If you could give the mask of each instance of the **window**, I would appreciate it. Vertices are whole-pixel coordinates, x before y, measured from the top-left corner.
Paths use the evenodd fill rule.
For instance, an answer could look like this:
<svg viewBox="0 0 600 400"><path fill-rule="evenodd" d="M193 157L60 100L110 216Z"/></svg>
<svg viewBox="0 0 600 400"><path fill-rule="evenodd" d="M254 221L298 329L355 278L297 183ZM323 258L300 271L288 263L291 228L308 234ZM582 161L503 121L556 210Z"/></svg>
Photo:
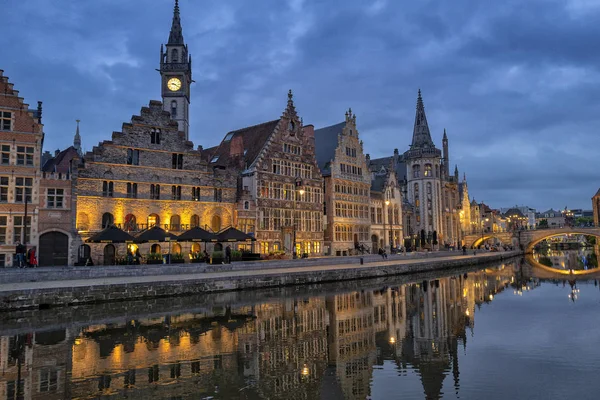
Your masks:
<svg viewBox="0 0 600 400"><path fill-rule="evenodd" d="M432 165L430 164L425 164L424 175L424 176L429 177L433 176L432 175Z"/></svg>
<svg viewBox="0 0 600 400"><path fill-rule="evenodd" d="M14 224L13 231L13 243L17 243L15 242L19 241L27 244L30 240L31 226L31 216L28 216L25 222L27 227L26 232L25 238L23 238L24 218L23 216L14 216L13 219Z"/></svg>
<svg viewBox="0 0 600 400"><path fill-rule="evenodd" d="M150 199L156 199L156 200L160 199L160 185L156 184L151 184L150 189Z"/></svg>
<svg viewBox="0 0 600 400"><path fill-rule="evenodd" d="M42 392L53 392L57 390L58 373L56 369L45 368L40 370L39 391Z"/></svg>
<svg viewBox="0 0 600 400"><path fill-rule="evenodd" d="M8 200L9 181L9 177L0 177L0 202L7 202Z"/></svg>
<svg viewBox="0 0 600 400"><path fill-rule="evenodd" d="M301 147L299 146L286 143L285 142L283 146L283 150L286 154L287 153L299 155L301 154Z"/></svg>
<svg viewBox="0 0 600 400"><path fill-rule="evenodd" d="M114 218L112 214L110 213L104 213L102 217L102 227L103 229L113 225L114 221Z"/></svg>
<svg viewBox="0 0 600 400"><path fill-rule="evenodd" d="M137 183L127 183L127 197L130 198L137 198Z"/></svg>
<svg viewBox="0 0 600 400"><path fill-rule="evenodd" d="M172 169L183 169L183 154L172 153Z"/></svg>
<svg viewBox="0 0 600 400"><path fill-rule="evenodd" d="M63 208L64 190L65 189L49 189L51 188L47 189L47 207L50 208Z"/></svg>
<svg viewBox="0 0 600 400"><path fill-rule="evenodd" d="M413 165L413 178L419 178L420 176L420 165Z"/></svg>
<svg viewBox="0 0 600 400"><path fill-rule="evenodd" d="M1 148L1 161L0 161L2 165L9 165L10 163L10 154L11 150L10 145L2 145Z"/></svg>
<svg viewBox="0 0 600 400"><path fill-rule="evenodd" d="M31 203L32 188L33 182L33 178L29 178L17 177L15 180L15 193L16 195L15 202L25 202L25 195L27 201Z"/></svg>
<svg viewBox="0 0 600 400"><path fill-rule="evenodd" d="M181 186L177 186L173 185L172 188L172 200L181 200Z"/></svg>
<svg viewBox="0 0 600 400"><path fill-rule="evenodd" d="M161 138L161 133L160 129L152 129L151 132L151 143L154 144L160 144Z"/></svg>
<svg viewBox="0 0 600 400"><path fill-rule="evenodd" d="M235 132L230 132L225 136L224 141L225 142L227 142L231 140L234 135Z"/></svg>
<svg viewBox="0 0 600 400"><path fill-rule="evenodd" d="M9 131L11 130L12 112L2 111L0 113L0 130L5 131Z"/></svg>
<svg viewBox="0 0 600 400"><path fill-rule="evenodd" d="M111 181L103 181L102 194L103 197L113 197L114 189L114 183Z"/></svg>
<svg viewBox="0 0 600 400"><path fill-rule="evenodd" d="M159 380L159 367L158 365L154 365L148 369L148 381L149 383L158 382Z"/></svg>
<svg viewBox="0 0 600 400"><path fill-rule="evenodd" d="M28 166L33 166L33 160L34 148L32 147L21 146L17 146L17 165Z"/></svg>
<svg viewBox="0 0 600 400"><path fill-rule="evenodd" d="M148 227L149 228L160 224L160 217L156 214L150 214L147 219L147 223Z"/></svg>
<svg viewBox="0 0 600 400"><path fill-rule="evenodd" d="M172 215L170 219L170 229L173 230L177 231L180 229L181 225L181 221L180 216L175 214L176 215Z"/></svg>
<svg viewBox="0 0 600 400"><path fill-rule="evenodd" d="M195 201L200 201L201 195L200 188L198 187L193 187L192 190L192 199Z"/></svg>
<svg viewBox="0 0 600 400"><path fill-rule="evenodd" d="M217 202L221 202L222 200L222 189L218 188L214 188L214 201Z"/></svg>
<svg viewBox="0 0 600 400"><path fill-rule="evenodd" d="M190 223L191 227L196 227L200 226L200 217L197 215L195 214L191 216Z"/></svg>
<svg viewBox="0 0 600 400"><path fill-rule="evenodd" d="M249 201L244 201L244 209L247 210L249 209Z"/></svg>
<svg viewBox="0 0 600 400"><path fill-rule="evenodd" d="M174 99L172 102L171 100L171 115L172 117L176 117L177 115L177 103Z"/></svg>
<svg viewBox="0 0 600 400"><path fill-rule="evenodd" d="M130 165L139 165L139 150L129 149L127 151L127 164Z"/></svg>
<svg viewBox="0 0 600 400"><path fill-rule="evenodd" d="M176 63L179 62L179 58L178 51L177 49L173 49L171 53L172 62Z"/></svg>
<svg viewBox="0 0 600 400"><path fill-rule="evenodd" d="M137 231L137 223L136 216L132 214L127 214L125 217L124 226L124 230L129 231Z"/></svg>
<svg viewBox="0 0 600 400"><path fill-rule="evenodd" d="M7 216L0 216L0 244L5 244L6 242L6 238L7 220Z"/></svg>
<svg viewBox="0 0 600 400"><path fill-rule="evenodd" d="M211 163L214 163L218 161L219 157L220 156L216 156L211 159Z"/></svg>

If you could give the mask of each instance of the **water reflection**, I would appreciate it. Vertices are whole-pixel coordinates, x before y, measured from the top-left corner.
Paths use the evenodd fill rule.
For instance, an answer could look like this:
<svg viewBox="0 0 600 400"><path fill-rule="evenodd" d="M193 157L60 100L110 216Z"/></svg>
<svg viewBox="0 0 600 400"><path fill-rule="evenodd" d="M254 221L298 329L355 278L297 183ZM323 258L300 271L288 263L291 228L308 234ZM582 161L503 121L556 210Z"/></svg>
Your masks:
<svg viewBox="0 0 600 400"><path fill-rule="evenodd" d="M534 249L533 260L547 267L559 270L574 271L582 271L598 269L598 255L600 252L600 246L595 244L595 237L586 237L582 235L565 235L542 242Z"/></svg>
<svg viewBox="0 0 600 400"><path fill-rule="evenodd" d="M520 295L540 287L540 281L516 263L471 273L402 285L328 295L274 301L245 306L215 307L210 311L131 320L124 318L105 323L55 331L42 331L0 337L0 399L77 398L184 399L188 398L223 399L364 399L372 396L374 371L391 361L401 377L416 373L420 382L420 398L437 399L443 397L443 388L453 387L452 398L461 391L459 353L466 353L467 340L473 335L476 313L508 289L509 295Z"/></svg>

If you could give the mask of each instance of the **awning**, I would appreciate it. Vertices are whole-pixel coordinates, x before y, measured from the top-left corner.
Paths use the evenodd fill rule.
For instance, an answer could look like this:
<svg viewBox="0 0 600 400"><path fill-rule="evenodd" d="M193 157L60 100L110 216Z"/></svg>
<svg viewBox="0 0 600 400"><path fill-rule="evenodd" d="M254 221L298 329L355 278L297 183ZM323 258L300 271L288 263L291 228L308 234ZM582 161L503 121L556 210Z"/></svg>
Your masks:
<svg viewBox="0 0 600 400"><path fill-rule="evenodd" d="M155 226L141 233L134 238L134 243L144 243L161 242L176 241L178 240L178 236L172 233L166 231L158 226Z"/></svg>
<svg viewBox="0 0 600 400"><path fill-rule="evenodd" d="M178 241L199 242L209 242L217 240L217 236L214 234L203 229L199 227L194 227L183 233L178 237Z"/></svg>
<svg viewBox="0 0 600 400"><path fill-rule="evenodd" d="M94 235L86 240L87 243L126 243L134 241L134 237L124 231L113 225L106 228L100 232Z"/></svg>
<svg viewBox="0 0 600 400"><path fill-rule="evenodd" d="M229 227L222 231L217 234L217 241L222 242L237 242L252 241L256 241L255 238L239 230L232 227Z"/></svg>

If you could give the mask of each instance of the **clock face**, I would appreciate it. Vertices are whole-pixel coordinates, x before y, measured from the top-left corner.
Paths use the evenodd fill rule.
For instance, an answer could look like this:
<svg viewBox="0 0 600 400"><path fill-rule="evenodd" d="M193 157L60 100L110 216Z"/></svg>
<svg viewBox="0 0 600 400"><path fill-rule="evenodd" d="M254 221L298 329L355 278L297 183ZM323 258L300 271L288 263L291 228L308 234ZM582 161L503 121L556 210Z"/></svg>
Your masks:
<svg viewBox="0 0 600 400"><path fill-rule="evenodd" d="M182 84L181 85L181 80L178 78L175 77L168 80L167 85L168 89L172 91L176 91L180 89Z"/></svg>

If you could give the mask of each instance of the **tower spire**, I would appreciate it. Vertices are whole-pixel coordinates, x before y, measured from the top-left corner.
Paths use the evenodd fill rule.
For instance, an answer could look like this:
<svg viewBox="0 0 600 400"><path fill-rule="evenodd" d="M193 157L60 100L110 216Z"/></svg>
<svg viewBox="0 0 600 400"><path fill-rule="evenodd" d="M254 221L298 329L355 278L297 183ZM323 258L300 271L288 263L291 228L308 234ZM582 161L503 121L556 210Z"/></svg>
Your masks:
<svg viewBox="0 0 600 400"><path fill-rule="evenodd" d="M180 18L180 12L179 7L178 0L175 0L174 10L172 24L168 42L169 45L183 45L184 43Z"/></svg>
<svg viewBox="0 0 600 400"><path fill-rule="evenodd" d="M78 119L75 121L77 122L76 131L75 136L74 134L73 146L77 152L77 153L81 154L81 139L80 135L79 124L80 120Z"/></svg>
<svg viewBox="0 0 600 400"><path fill-rule="evenodd" d="M416 110L415 122L413 132L413 136L411 148L435 147L432 140L425 113L423 100L422 98L421 91L419 88L417 101Z"/></svg>

